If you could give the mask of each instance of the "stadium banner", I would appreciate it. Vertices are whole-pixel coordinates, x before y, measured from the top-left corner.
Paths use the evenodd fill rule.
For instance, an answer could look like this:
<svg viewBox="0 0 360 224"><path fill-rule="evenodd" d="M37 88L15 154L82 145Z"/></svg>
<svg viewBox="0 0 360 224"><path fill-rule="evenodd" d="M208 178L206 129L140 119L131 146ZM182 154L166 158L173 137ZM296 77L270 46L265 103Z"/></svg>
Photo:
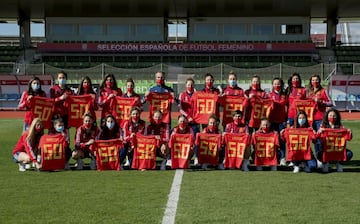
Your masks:
<svg viewBox="0 0 360 224"><path fill-rule="evenodd" d="M293 102L295 103L297 113L302 110L303 111L306 113L308 122L310 126L311 126L313 122L314 110L316 106L316 102L312 99L307 99L301 100L297 99Z"/></svg>
<svg viewBox="0 0 360 224"><path fill-rule="evenodd" d="M311 160L311 143L314 136L314 132L312 129L306 128L286 128L284 131L284 136L286 141L287 155L286 157L287 161L298 161Z"/></svg>
<svg viewBox="0 0 360 224"><path fill-rule="evenodd" d="M221 105L223 106L223 115L222 124L225 128L226 124L233 122L233 118L232 114L235 110L239 110L243 112L243 116L245 114L245 111L244 111L247 105L247 99L244 97L228 95L226 95L224 96L219 98L220 104ZM245 116L242 117L242 121L244 122L245 120Z"/></svg>
<svg viewBox="0 0 360 224"><path fill-rule="evenodd" d="M202 124L207 124L209 118L211 114L216 114L217 108L218 95L210 93L199 92L195 92L192 97L193 101L193 119L195 123Z"/></svg>
<svg viewBox="0 0 360 224"><path fill-rule="evenodd" d="M301 52L315 51L315 43L38 43L37 48L38 52L95 52L99 53L104 52L121 52L125 53L154 52L188 52L229 52L233 53L240 52L294 52L292 51Z"/></svg>
<svg viewBox="0 0 360 224"><path fill-rule="evenodd" d="M333 75L330 81L330 85L328 85L328 92L331 97L333 104L335 108L341 110L345 109L350 110L358 110L360 103L360 74L355 74L353 75Z"/></svg>
<svg viewBox="0 0 360 224"><path fill-rule="evenodd" d="M146 101L148 101L150 105L149 112L149 119L150 123L152 121L154 112L158 110L161 111L162 115L162 122L169 124L171 123L170 116L171 118L171 105L174 101L174 97L173 93L167 92L162 93L154 92L150 92L146 97Z"/></svg>
<svg viewBox="0 0 360 224"><path fill-rule="evenodd" d="M130 114L131 108L135 106L137 103L137 98L129 98L117 96L111 101L111 105L110 108L112 108L112 114L115 118L118 124L122 127L124 122L129 120L130 118Z"/></svg>
<svg viewBox="0 0 360 224"><path fill-rule="evenodd" d="M158 140L152 135L148 136L140 135L142 134L137 134L134 143L135 148L134 149L134 155L132 165L132 169L156 169L156 147L158 144Z"/></svg>
<svg viewBox="0 0 360 224"><path fill-rule="evenodd" d="M33 116L33 118L39 118L42 120L44 128L47 129L51 128L51 122L53 110L54 103L54 99L44 97L34 96L31 100L30 105L31 103L31 112Z"/></svg>
<svg viewBox="0 0 360 224"><path fill-rule="evenodd" d="M223 139L224 137L225 149L225 156L224 167L227 168L238 168L238 170L241 166L246 148L249 146L250 142L250 135L246 133L238 134L240 133L225 133Z"/></svg>
<svg viewBox="0 0 360 224"><path fill-rule="evenodd" d="M93 99L90 95L74 96L70 95L66 100L68 111L68 117L69 127L76 127L74 128L80 127L83 123L83 115L87 112L88 112L91 105L93 101Z"/></svg>
<svg viewBox="0 0 360 224"><path fill-rule="evenodd" d="M323 162L338 161L346 161L346 141L347 141L351 140L351 136L350 132L346 129L342 128L341 129L337 129L325 128L320 135L320 139L322 140L323 148Z"/></svg>
<svg viewBox="0 0 360 224"><path fill-rule="evenodd" d="M277 164L277 149L279 145L279 138L277 133L273 132L269 133L265 133L255 132L252 137L252 143L254 147L255 151L255 163L254 161L255 166L264 166L262 165L276 166Z"/></svg>
<svg viewBox="0 0 360 224"><path fill-rule="evenodd" d="M174 169L179 169L177 168L183 169L187 169L189 166L189 154L192 147L194 141L193 139L193 135L191 134L173 134L172 136L171 134L171 139L169 142L169 146L171 149L171 162L172 160L171 168Z"/></svg>
<svg viewBox="0 0 360 224"><path fill-rule="evenodd" d="M66 164L65 153L66 141L65 137L61 134L52 135L44 134L41 138L40 140L39 147L41 150L41 162L42 168L40 168L44 171L48 171L64 169Z"/></svg>
<svg viewBox="0 0 360 224"><path fill-rule="evenodd" d="M96 158L97 170L101 171L104 170L120 170L120 168L119 149L123 147L123 146L122 142L118 139L114 139L110 140L96 140L94 144L94 146L96 154Z"/></svg>
<svg viewBox="0 0 360 224"><path fill-rule="evenodd" d="M198 133L196 136L196 144L198 148L198 160L199 164L205 164L203 163L214 165L218 165L219 161L219 152L221 145L221 134L216 134Z"/></svg>

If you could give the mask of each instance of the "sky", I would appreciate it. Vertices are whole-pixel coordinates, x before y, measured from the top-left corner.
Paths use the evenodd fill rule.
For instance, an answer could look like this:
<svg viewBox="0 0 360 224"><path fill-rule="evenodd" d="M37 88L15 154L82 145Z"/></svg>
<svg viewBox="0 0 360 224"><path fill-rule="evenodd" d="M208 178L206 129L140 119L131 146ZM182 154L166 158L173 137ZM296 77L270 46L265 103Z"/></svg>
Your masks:
<svg viewBox="0 0 360 224"><path fill-rule="evenodd" d="M16 22L11 23L0 23L0 36L19 36L19 28ZM353 22L349 24L351 38L351 42L360 43L360 22ZM45 24L37 23L31 23L31 36L38 37L45 37ZM312 23L311 26L311 34L322 34L326 33L326 23ZM186 30L187 24L178 25L178 37L187 36ZM176 26L172 24L169 28L169 36L176 36ZM338 25L338 33L341 33L343 29Z"/></svg>

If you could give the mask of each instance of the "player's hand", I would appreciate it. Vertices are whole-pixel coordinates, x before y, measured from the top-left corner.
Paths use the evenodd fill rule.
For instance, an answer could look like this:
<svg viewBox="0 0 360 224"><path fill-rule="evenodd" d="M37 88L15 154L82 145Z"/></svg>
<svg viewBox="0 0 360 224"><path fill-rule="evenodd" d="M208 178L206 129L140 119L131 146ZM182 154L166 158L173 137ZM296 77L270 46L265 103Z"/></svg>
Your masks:
<svg viewBox="0 0 360 224"><path fill-rule="evenodd" d="M30 101L33 97L34 96L30 95L27 97L27 101L30 102Z"/></svg>

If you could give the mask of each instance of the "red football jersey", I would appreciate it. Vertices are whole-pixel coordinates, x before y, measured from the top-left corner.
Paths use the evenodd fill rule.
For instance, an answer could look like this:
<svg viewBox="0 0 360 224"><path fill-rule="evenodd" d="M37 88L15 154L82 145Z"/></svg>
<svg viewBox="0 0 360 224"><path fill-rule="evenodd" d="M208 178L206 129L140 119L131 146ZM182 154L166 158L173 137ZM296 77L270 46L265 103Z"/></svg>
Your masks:
<svg viewBox="0 0 360 224"><path fill-rule="evenodd" d="M325 128L323 132L320 134L320 138L322 142L323 146L323 162L336 161L346 161L346 142L351 140L352 138L351 134L347 129L341 128L339 129Z"/></svg>
<svg viewBox="0 0 360 224"><path fill-rule="evenodd" d="M51 135L46 134L42 136L40 140L39 147L41 150L41 160L42 170L47 171L63 169L65 168L66 161L65 158L65 149L67 146L67 142L65 137L61 134Z"/></svg>
<svg viewBox="0 0 360 224"><path fill-rule="evenodd" d="M268 92L267 98L273 100L273 106L270 111L269 116L269 121L272 123L281 123L286 122L287 118L287 106L288 102L287 97L285 94L281 94L281 95L273 91L269 93Z"/></svg>
<svg viewBox="0 0 360 224"><path fill-rule="evenodd" d="M79 96L69 96L66 100L66 102L68 110L68 117L69 127L76 127L76 128L82 125L83 121L83 116L86 112L90 112L93 117L93 118L96 122L96 116L95 112L93 108L93 97L90 95L83 95Z"/></svg>
<svg viewBox="0 0 360 224"><path fill-rule="evenodd" d="M307 119L310 126L311 126L314 119L314 111L316 106L316 102L312 99L306 99L302 100L294 100L293 104L295 105L297 114L300 110L303 110L307 115Z"/></svg>
<svg viewBox="0 0 360 224"><path fill-rule="evenodd" d="M28 96L29 96L28 91L24 91L19 102L18 109L22 110L26 110L24 118L24 122L31 124L31 123L34 118L32 111L31 113L32 107L31 100L29 101L27 100ZM41 91L37 93L36 92L34 96L37 96L46 98L46 93L43 91Z"/></svg>
<svg viewBox="0 0 360 224"><path fill-rule="evenodd" d="M297 88L293 87L291 92L288 97L288 101L289 105L288 110L288 118L292 118L295 119L297 114L296 107L294 101L297 100L302 99L306 99L306 89L303 87L301 87Z"/></svg>
<svg viewBox="0 0 360 224"><path fill-rule="evenodd" d="M258 166L267 165L272 166L276 166L277 164L277 150L279 147L279 137L277 133L277 132L264 133L258 132L254 132L252 138L252 144L254 148L255 152L255 165Z"/></svg>
<svg viewBox="0 0 360 224"><path fill-rule="evenodd" d="M148 96L147 94L146 100L150 103L149 115L149 119L150 123L152 121L154 112L158 110L161 111L162 115L162 122L169 124L171 123L171 105L174 101L174 97L173 93L169 92L157 93L159 92L150 92Z"/></svg>
<svg viewBox="0 0 360 224"><path fill-rule="evenodd" d="M307 96L312 99L313 99L317 98L318 102L317 101L316 106L314 109L314 115L313 120L322 120L323 118L324 113L326 110L326 108L331 106L332 104L332 103L326 89L322 88L321 90L315 93L312 93Z"/></svg>
<svg viewBox="0 0 360 224"><path fill-rule="evenodd" d="M221 146L222 139L220 134L214 134L198 133L196 136L196 140L195 144L197 145L198 149L198 160L200 164L206 163L208 164L217 165L219 161L219 154L218 152Z"/></svg>
<svg viewBox="0 0 360 224"><path fill-rule="evenodd" d="M179 106L179 112L183 115L185 115L188 119L191 118L192 118L193 114L192 101L192 97L194 93L190 94L186 91L180 93L179 98L179 103L178 108Z"/></svg>
<svg viewBox="0 0 360 224"><path fill-rule="evenodd" d="M189 152L192 150L194 142L194 138L192 134L176 134L172 135L170 140L169 143L169 147L171 150L172 159L171 157L172 164L171 166L173 170L179 168L183 169L187 169L189 165Z"/></svg>
<svg viewBox="0 0 360 224"><path fill-rule="evenodd" d="M217 94L200 92L195 92L192 98L193 112L193 118L195 122L195 123L202 124L207 124L209 118L211 114L219 115L219 109L217 106L218 96Z"/></svg>
<svg viewBox="0 0 360 224"><path fill-rule="evenodd" d="M299 161L310 160L311 158L311 144L315 138L315 134L313 129L311 128L286 128L283 133L286 142L287 150L287 161Z"/></svg>
<svg viewBox="0 0 360 224"><path fill-rule="evenodd" d="M254 128L258 128L260 127L261 119L264 117L268 117L270 112L271 107L272 109L273 100L269 99L265 99L258 97L255 96L250 99L251 109L250 117L248 126Z"/></svg>
<svg viewBox="0 0 360 224"><path fill-rule="evenodd" d="M32 119L35 118L39 118L42 120L44 128L47 129L48 129L52 126L51 121L52 117L52 113L54 105L56 105L53 99L42 97L41 97L36 96L31 99L31 114Z"/></svg>
<svg viewBox="0 0 360 224"><path fill-rule="evenodd" d="M61 116L67 115L68 109L67 111L67 107L65 103L65 100L61 100L60 97L64 94L70 95L74 95L73 91L68 87L66 87L63 89L61 89L59 85L55 85L50 88L50 98L51 98L55 100L54 110L54 114L58 114Z"/></svg>
<svg viewBox="0 0 360 224"><path fill-rule="evenodd" d="M226 124L233 122L233 118L232 114L235 110L239 110L243 112L244 115L245 113L245 109L247 106L248 100L244 97L242 96L226 95L219 99L221 107L222 105L223 107L223 115L222 124L225 128Z"/></svg>
<svg viewBox="0 0 360 224"><path fill-rule="evenodd" d="M251 139L249 134L243 134L225 133L223 139L224 137L225 151L225 156L224 167L227 168L240 168L241 166L244 155L244 153L246 149L250 144L250 139Z"/></svg>
<svg viewBox="0 0 360 224"><path fill-rule="evenodd" d="M35 140L34 143L35 144L32 144L26 140L26 139L28 135L28 131L25 131L21 136L15 146L12 152L13 156L16 153L21 152L25 152L30 157L31 161L36 162L37 160L37 156L36 154L38 150L38 146L40 139L41 136L37 135Z"/></svg>
<svg viewBox="0 0 360 224"><path fill-rule="evenodd" d="M156 145L158 145L158 140L154 137L156 136L146 136L139 134L137 134L134 143L135 148L134 149L134 158L132 164L132 169L156 169Z"/></svg>
<svg viewBox="0 0 360 224"><path fill-rule="evenodd" d="M122 95L122 91L120 88L113 90L109 88L106 87L102 89L101 88L98 101L98 105L102 108L101 117L101 118L105 118L107 114L111 114L113 112L113 108L111 108L113 98L109 99L108 97L112 94L116 96L120 96Z"/></svg>
<svg viewBox="0 0 360 224"><path fill-rule="evenodd" d="M243 89L236 85L235 87L227 86L223 91L223 93L227 96L231 96L229 95L236 96L244 96L244 92Z"/></svg>
<svg viewBox="0 0 360 224"><path fill-rule="evenodd" d="M94 146L96 154L96 158L97 170L101 171L104 170L120 170L120 162L118 153L120 148L124 147L123 146L122 142L118 139L113 139L111 140L96 140L94 144Z"/></svg>
<svg viewBox="0 0 360 224"><path fill-rule="evenodd" d="M138 104L138 98L133 98L116 96L111 102L113 104L109 107L113 109L112 114L115 118L120 127L124 127L123 126L125 122L126 121L130 120L130 112L132 108Z"/></svg>

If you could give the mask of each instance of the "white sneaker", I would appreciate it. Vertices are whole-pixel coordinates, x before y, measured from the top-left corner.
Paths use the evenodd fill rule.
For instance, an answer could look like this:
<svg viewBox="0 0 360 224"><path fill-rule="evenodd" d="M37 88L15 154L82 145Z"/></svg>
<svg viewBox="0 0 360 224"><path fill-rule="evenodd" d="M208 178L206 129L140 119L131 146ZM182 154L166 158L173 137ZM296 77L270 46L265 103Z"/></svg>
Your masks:
<svg viewBox="0 0 360 224"><path fill-rule="evenodd" d="M127 156L126 159L124 166L128 166L126 167L130 166L130 162Z"/></svg>
<svg viewBox="0 0 360 224"><path fill-rule="evenodd" d="M27 163L25 164L24 165L25 169L28 170L31 168L31 165ZM35 168L35 165L34 166Z"/></svg>
<svg viewBox="0 0 360 224"><path fill-rule="evenodd" d="M18 164L19 168L20 173L21 172L25 172L26 171L25 164L21 163Z"/></svg>
<svg viewBox="0 0 360 224"><path fill-rule="evenodd" d="M221 162L218 166L219 171L220 170L224 170L224 164L222 163Z"/></svg>
<svg viewBox="0 0 360 224"><path fill-rule="evenodd" d="M160 170L166 170L166 161L167 163L166 159L163 159L160 167Z"/></svg>
<svg viewBox="0 0 360 224"><path fill-rule="evenodd" d="M84 163L82 159L78 159L80 160L77 160L77 170L83 170L83 167Z"/></svg>
<svg viewBox="0 0 360 224"><path fill-rule="evenodd" d="M194 166L198 166L199 165L198 162L198 158L196 156L194 159Z"/></svg>
<svg viewBox="0 0 360 224"><path fill-rule="evenodd" d="M96 160L95 159L91 159L90 164L90 169L92 170L96 170Z"/></svg>
<svg viewBox="0 0 360 224"><path fill-rule="evenodd" d="M294 173L299 173L300 169L300 167L298 166L294 166L293 174Z"/></svg>
<svg viewBox="0 0 360 224"><path fill-rule="evenodd" d="M263 167L261 166L256 166L256 170L258 171L262 171L263 169Z"/></svg>
<svg viewBox="0 0 360 224"><path fill-rule="evenodd" d="M203 169L207 169L207 165L209 164L205 163L201 165L202 170Z"/></svg>
<svg viewBox="0 0 360 224"><path fill-rule="evenodd" d="M170 166L170 168L172 164L171 159L168 159L166 162L166 166Z"/></svg>
<svg viewBox="0 0 360 224"><path fill-rule="evenodd" d="M271 166L271 171L277 171L277 166Z"/></svg>
<svg viewBox="0 0 360 224"><path fill-rule="evenodd" d="M317 168L322 169L323 167L323 163L321 161L317 160Z"/></svg>
<svg viewBox="0 0 360 224"><path fill-rule="evenodd" d="M337 172L343 172L343 168L342 163L341 165L338 161L336 164Z"/></svg>
<svg viewBox="0 0 360 224"><path fill-rule="evenodd" d="M328 173L329 171L329 163L326 163L322 165L322 172L324 173Z"/></svg>
<svg viewBox="0 0 360 224"><path fill-rule="evenodd" d="M246 158L244 161L243 159L242 165L242 169L244 172L248 172L249 171L248 166L248 161Z"/></svg>
<svg viewBox="0 0 360 224"><path fill-rule="evenodd" d="M280 166L286 166L286 162L285 158L282 158L280 161Z"/></svg>
<svg viewBox="0 0 360 224"><path fill-rule="evenodd" d="M293 161L292 163L291 161L288 165L288 167L293 167L294 165Z"/></svg>

